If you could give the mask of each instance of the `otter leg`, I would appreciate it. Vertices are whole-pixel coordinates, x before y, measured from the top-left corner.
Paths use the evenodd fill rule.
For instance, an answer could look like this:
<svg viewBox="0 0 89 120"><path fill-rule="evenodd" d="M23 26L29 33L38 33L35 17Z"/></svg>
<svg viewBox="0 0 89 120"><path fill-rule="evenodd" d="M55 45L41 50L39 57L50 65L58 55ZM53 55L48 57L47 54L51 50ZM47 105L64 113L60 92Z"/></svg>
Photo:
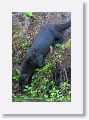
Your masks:
<svg viewBox="0 0 89 120"><path fill-rule="evenodd" d="M40 68L44 66L45 64L44 59L42 54L41 54L37 56L37 64L39 68L40 66Z"/></svg>

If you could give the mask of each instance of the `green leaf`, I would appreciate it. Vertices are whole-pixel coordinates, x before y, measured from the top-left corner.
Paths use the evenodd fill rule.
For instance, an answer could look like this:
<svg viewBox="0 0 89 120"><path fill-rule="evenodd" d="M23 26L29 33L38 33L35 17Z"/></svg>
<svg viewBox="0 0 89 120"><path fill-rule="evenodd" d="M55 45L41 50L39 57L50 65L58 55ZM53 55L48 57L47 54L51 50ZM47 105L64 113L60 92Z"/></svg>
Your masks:
<svg viewBox="0 0 89 120"><path fill-rule="evenodd" d="M70 48L71 44L71 40L69 39L66 43L66 48Z"/></svg>
<svg viewBox="0 0 89 120"><path fill-rule="evenodd" d="M23 14L23 15L29 17L36 18L33 14L32 12L26 12L24 13Z"/></svg>
<svg viewBox="0 0 89 120"><path fill-rule="evenodd" d="M64 51L65 45L66 44L63 44L62 43L61 47Z"/></svg>
<svg viewBox="0 0 89 120"><path fill-rule="evenodd" d="M52 96L56 95L54 94L56 93L51 93Z"/></svg>
<svg viewBox="0 0 89 120"><path fill-rule="evenodd" d="M61 46L61 44L56 44L55 46L56 48L60 48Z"/></svg>

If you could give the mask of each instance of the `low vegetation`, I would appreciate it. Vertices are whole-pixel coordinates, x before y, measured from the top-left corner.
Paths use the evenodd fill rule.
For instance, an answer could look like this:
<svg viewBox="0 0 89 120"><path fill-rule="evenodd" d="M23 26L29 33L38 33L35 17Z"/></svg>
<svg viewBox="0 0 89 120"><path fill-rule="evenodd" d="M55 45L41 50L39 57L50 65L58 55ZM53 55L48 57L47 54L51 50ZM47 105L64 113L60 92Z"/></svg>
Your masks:
<svg viewBox="0 0 89 120"><path fill-rule="evenodd" d="M30 84L26 86L25 85L24 93L23 95L17 94L15 92L18 87L18 83L19 73L18 69L13 70L13 74L12 76L13 82L12 80L13 84L13 91L14 91L12 96L12 100L15 102L41 102L39 101L44 102L70 102L71 100L71 84L68 83L68 79L67 81L66 79L62 81L56 86L55 84L55 80L53 78L53 70L55 66L56 63L60 65L61 67L64 52L65 50L70 49L71 45L71 40L68 40L66 43L61 45L62 44L56 44L55 47L50 46L50 50L48 54L46 55L45 60L45 66L43 68L39 68L35 69L34 74L32 77L31 84ZM28 42L26 43L22 43L21 46L22 48L23 46L26 51L27 51L29 44L28 46ZM14 57L13 60L15 61ZM20 60L19 62L21 62ZM14 61L13 63L15 63Z"/></svg>

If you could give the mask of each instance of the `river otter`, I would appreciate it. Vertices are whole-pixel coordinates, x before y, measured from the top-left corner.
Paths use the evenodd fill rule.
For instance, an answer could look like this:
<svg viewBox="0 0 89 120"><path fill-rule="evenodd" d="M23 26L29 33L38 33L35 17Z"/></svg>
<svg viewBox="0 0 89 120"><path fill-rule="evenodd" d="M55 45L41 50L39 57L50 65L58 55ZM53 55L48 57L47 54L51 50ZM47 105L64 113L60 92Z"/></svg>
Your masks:
<svg viewBox="0 0 89 120"><path fill-rule="evenodd" d="M35 68L38 67L43 67L44 65L44 57L47 53L49 50L51 44L52 46L53 41L54 42L57 38L61 44L62 42L62 37L60 33L65 30L71 26L71 21L68 22L64 24L52 24L46 23L48 24L43 24L40 28L40 30L37 35L33 41L32 45L28 51L24 61L21 67L21 72L19 80L19 91L22 92L25 86L29 79L31 80L31 77Z"/></svg>

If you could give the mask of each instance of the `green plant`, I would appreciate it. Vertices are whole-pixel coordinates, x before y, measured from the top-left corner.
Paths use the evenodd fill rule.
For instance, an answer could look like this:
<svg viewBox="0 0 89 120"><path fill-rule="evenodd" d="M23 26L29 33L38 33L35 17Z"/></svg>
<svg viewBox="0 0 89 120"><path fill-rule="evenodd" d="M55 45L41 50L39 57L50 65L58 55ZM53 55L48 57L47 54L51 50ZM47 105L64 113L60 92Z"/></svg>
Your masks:
<svg viewBox="0 0 89 120"><path fill-rule="evenodd" d="M21 48L25 50L28 49L29 45L28 41L26 40L22 41L22 42L20 46Z"/></svg>
<svg viewBox="0 0 89 120"><path fill-rule="evenodd" d="M31 84L27 86L25 86L24 93L24 95L19 95L21 96L15 95L13 95L13 101L34 101L38 102L38 101L55 102L70 102L71 100L71 85L67 83L69 82L65 80L67 82L61 82L59 86L57 86L56 88L55 83L52 78L52 70L55 65L56 62L60 63L61 62L63 51L64 53L66 48L68 48L69 50L71 43L69 39L66 43L61 45L62 44L56 44L55 50L52 49L54 49L51 45L50 48L51 52L48 53L45 58L45 66L42 68L38 68L34 71L34 75L32 77ZM22 43L24 44L20 47L24 47L22 48L25 49L26 45L28 49L28 45L25 44L25 42ZM14 77L15 76L17 76L17 72L16 75L14 73ZM15 80L17 79L16 77Z"/></svg>
<svg viewBox="0 0 89 120"><path fill-rule="evenodd" d="M29 17L36 18L35 15L34 16L32 12L24 12L23 14L24 16Z"/></svg>
<svg viewBox="0 0 89 120"><path fill-rule="evenodd" d="M69 49L71 45L71 39L70 39L66 42L65 47Z"/></svg>
<svg viewBox="0 0 89 120"><path fill-rule="evenodd" d="M29 101L30 97L29 99L29 96L25 95L14 95L13 93L12 97L12 101L18 102L22 102Z"/></svg>
<svg viewBox="0 0 89 120"><path fill-rule="evenodd" d="M18 81L19 77L19 73L20 74L18 70L13 70L12 75L12 80L14 81Z"/></svg>
<svg viewBox="0 0 89 120"><path fill-rule="evenodd" d="M55 46L56 48L60 48L61 46L61 44L56 44Z"/></svg>

